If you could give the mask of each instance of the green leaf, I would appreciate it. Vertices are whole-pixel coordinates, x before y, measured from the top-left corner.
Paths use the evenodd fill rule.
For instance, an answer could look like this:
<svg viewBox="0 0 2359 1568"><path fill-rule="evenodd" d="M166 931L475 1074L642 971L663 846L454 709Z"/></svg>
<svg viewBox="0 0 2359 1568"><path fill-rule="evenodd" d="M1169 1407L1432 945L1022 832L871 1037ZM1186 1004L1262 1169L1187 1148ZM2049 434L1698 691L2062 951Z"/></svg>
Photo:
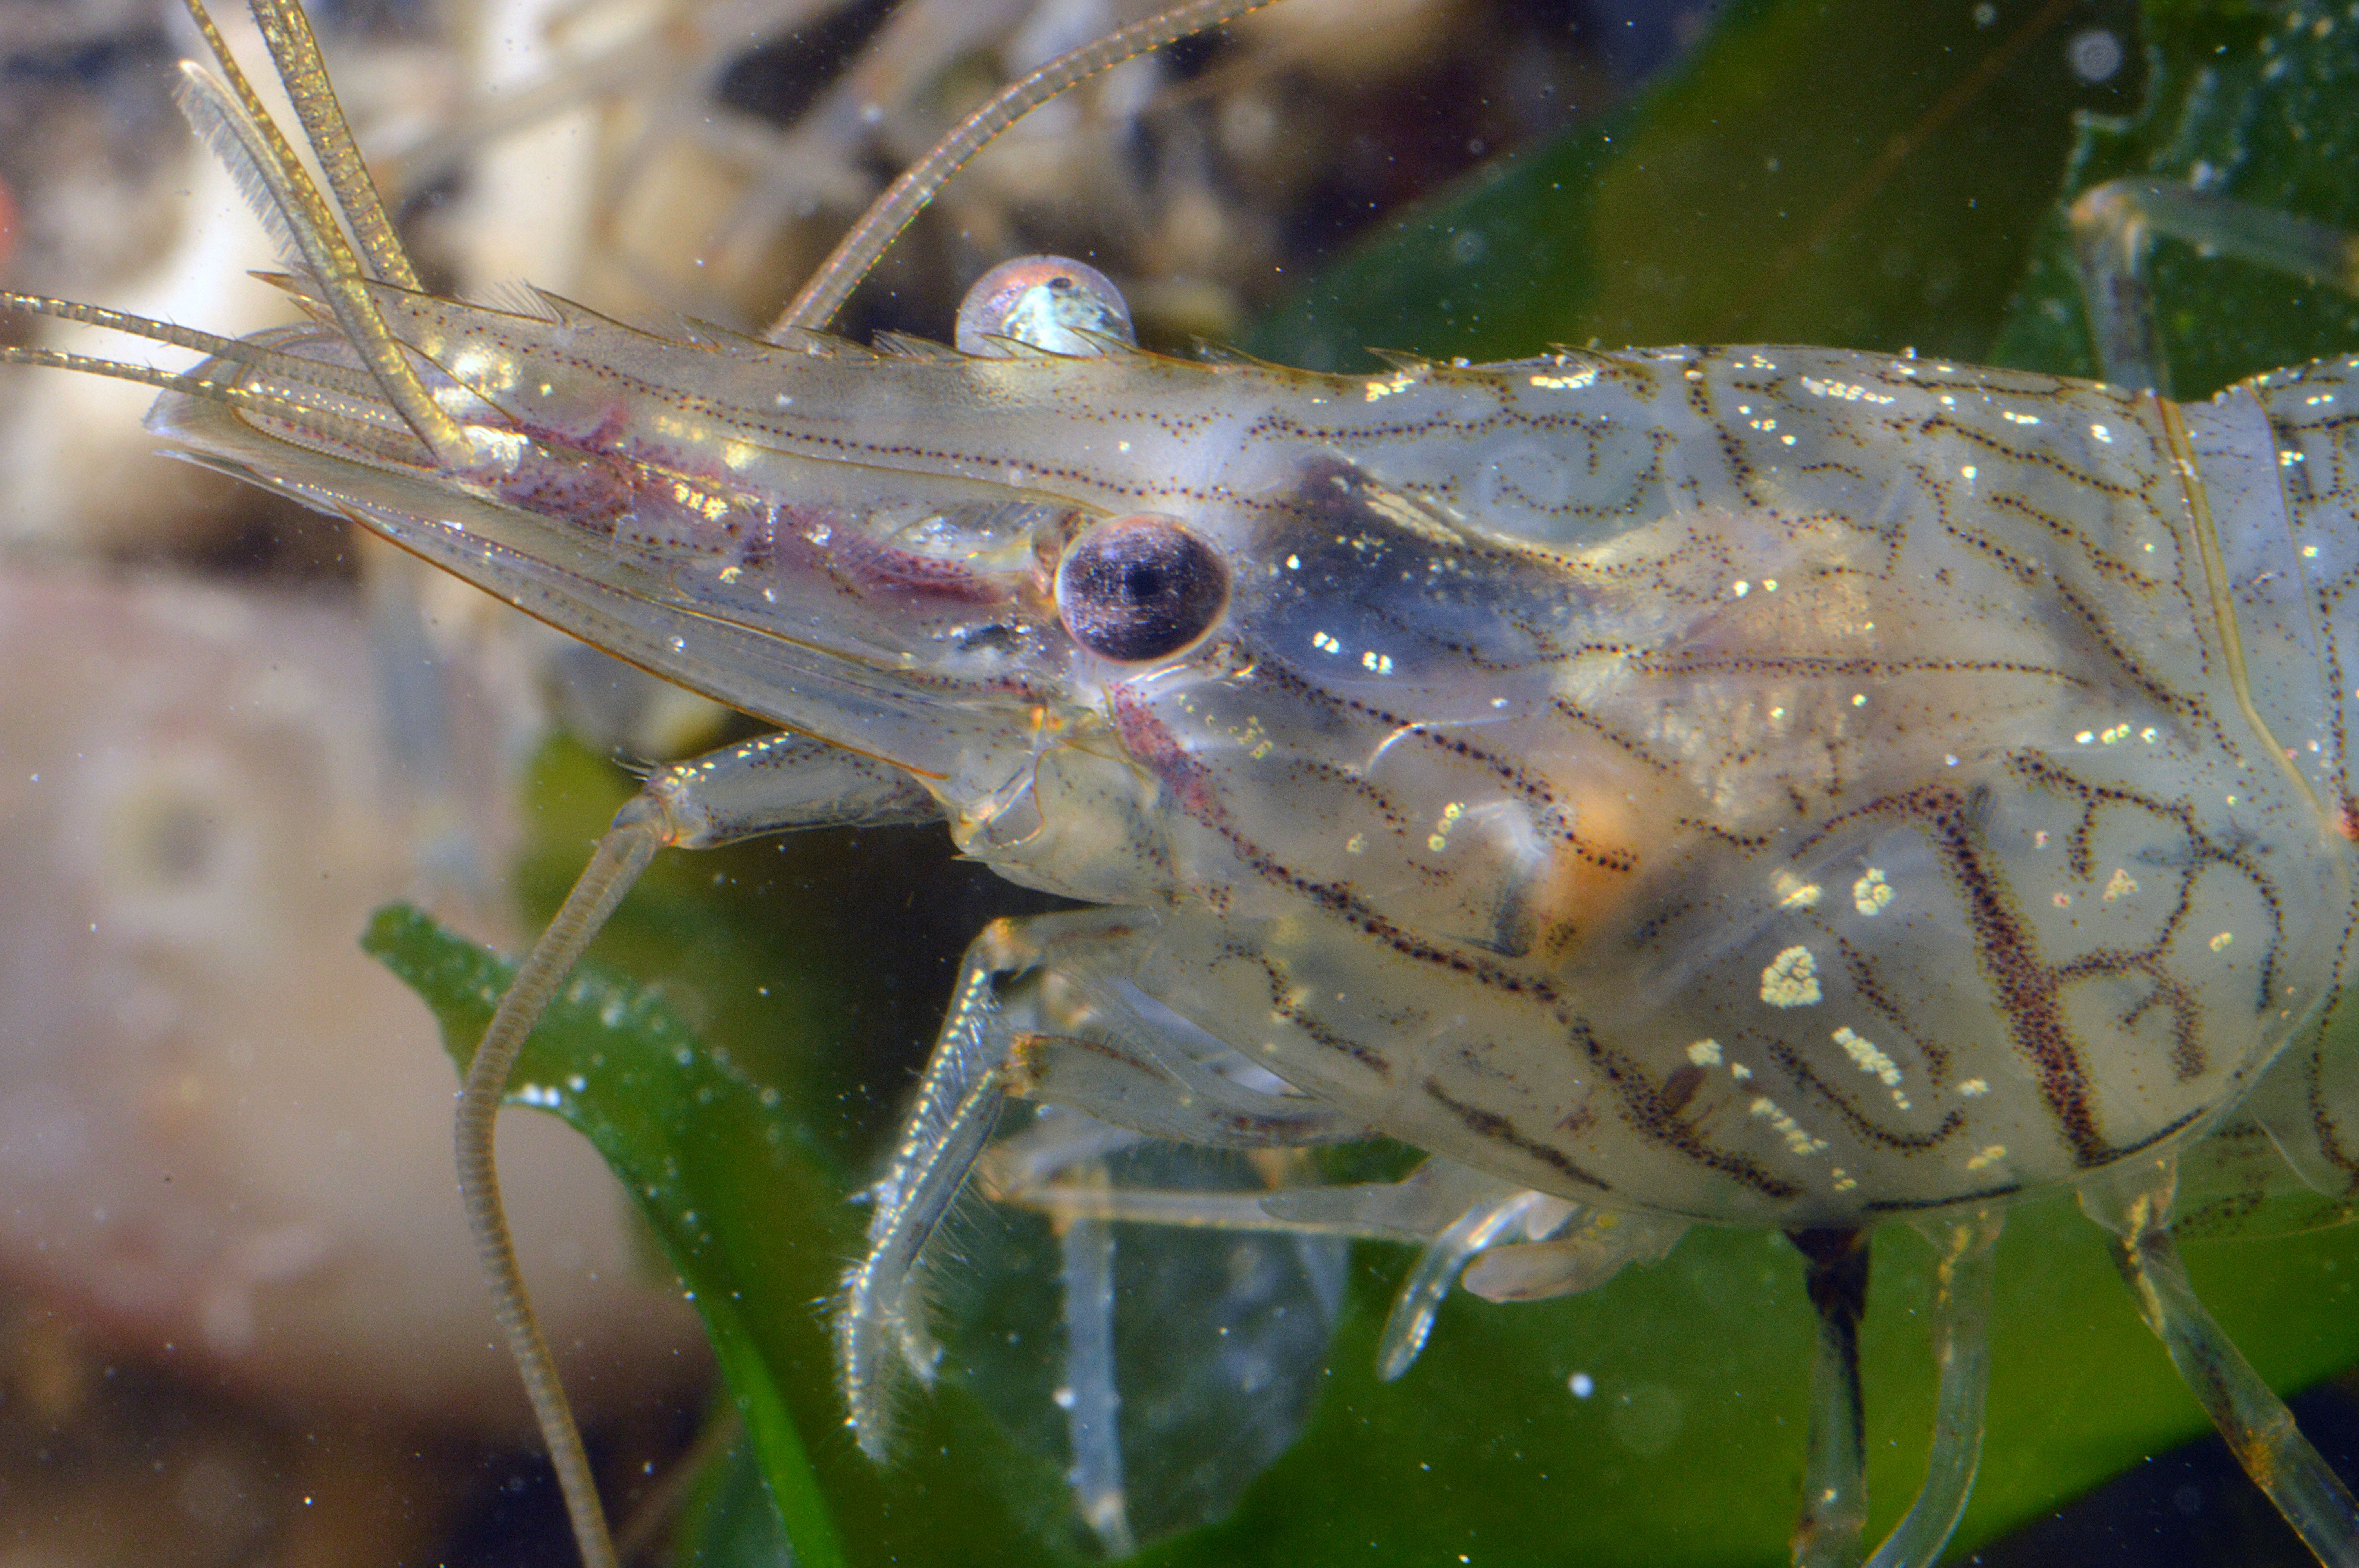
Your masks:
<svg viewBox="0 0 2359 1568"><path fill-rule="evenodd" d="M1497 164L1379 232L1263 322L1246 345L1261 356L1311 368L1357 368L1363 344L1484 360L1530 355L1552 343L1802 342L1984 358L2037 228L2053 205L2081 109L2134 105L2140 74L2128 0L2014 0L1984 6L1885 0L1754 0L1737 5L1674 76L1625 111ZM2067 41L2095 30L2116 38L2125 63L2103 83L2084 84L2068 61Z"/></svg>
<svg viewBox="0 0 2359 1568"><path fill-rule="evenodd" d="M755 1443L741 1439L706 1465L673 1540L673 1568L780 1568L796 1561L777 1509L773 1506Z"/></svg>
<svg viewBox="0 0 2359 1568"><path fill-rule="evenodd" d="M511 1082L506 1103L553 1110L592 1141L639 1203L701 1314L768 1487L805 1568L832 1568L847 1558L782 1388L793 1366L810 1355L780 1305L809 1297L813 1272L825 1273L846 1240L833 1185L822 1177L807 1138L775 1113L779 1093L735 1068L723 1047L699 1040L658 994L585 967L572 976L529 1041ZM444 930L420 911L397 903L375 914L362 946L429 1002L454 1061L462 1073L516 967Z"/></svg>

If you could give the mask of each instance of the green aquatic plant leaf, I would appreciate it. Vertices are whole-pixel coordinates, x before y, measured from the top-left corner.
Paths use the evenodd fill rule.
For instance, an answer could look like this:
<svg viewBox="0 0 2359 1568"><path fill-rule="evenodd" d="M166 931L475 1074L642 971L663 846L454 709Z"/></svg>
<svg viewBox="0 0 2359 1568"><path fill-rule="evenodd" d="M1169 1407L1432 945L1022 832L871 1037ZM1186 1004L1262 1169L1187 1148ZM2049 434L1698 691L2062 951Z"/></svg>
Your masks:
<svg viewBox="0 0 2359 1568"><path fill-rule="evenodd" d="M2317 5L2148 0L2144 23L2152 65L2152 86L2134 114L2089 119L2081 128L2061 189L2066 198L2111 178L2145 176L2211 189L2254 205L2344 227L2359 225L2359 182L2351 178L2353 151L2359 146L2359 20L2345 8ZM2243 376L2359 349L2359 297L2162 239L2155 244L2151 268L2158 332L2174 393L2182 399L2206 396ZM2002 362L2087 376L2097 372L2060 201L2045 220L1993 351Z"/></svg>
<svg viewBox="0 0 2359 1568"><path fill-rule="evenodd" d="M812 1252L842 1245L843 1225L828 1223L838 1195L811 1156L807 1137L775 1111L779 1092L736 1069L723 1047L699 1039L659 994L585 966L571 977L524 1050L506 1103L552 1110L591 1141L636 1197L699 1310L799 1561L811 1568L844 1563L843 1547L784 1393L781 1368L808 1352L786 1339L797 1325L775 1312L785 1292L808 1292ZM516 966L445 930L416 908L396 903L375 914L362 944L430 1004L454 1061L462 1072Z"/></svg>
<svg viewBox="0 0 2359 1568"><path fill-rule="evenodd" d="M2125 111L2138 101L2143 71L2131 0L2040 0L1923 5L1902 0L1738 0L1701 46L1640 100L1501 161L1371 234L1261 323L1245 345L1268 359L1316 368L1374 368L1364 345L1487 361L1534 354L1555 343L1800 342L1985 358L2034 235L2053 204L2081 111ZM2089 56L2111 39L2111 68Z"/></svg>

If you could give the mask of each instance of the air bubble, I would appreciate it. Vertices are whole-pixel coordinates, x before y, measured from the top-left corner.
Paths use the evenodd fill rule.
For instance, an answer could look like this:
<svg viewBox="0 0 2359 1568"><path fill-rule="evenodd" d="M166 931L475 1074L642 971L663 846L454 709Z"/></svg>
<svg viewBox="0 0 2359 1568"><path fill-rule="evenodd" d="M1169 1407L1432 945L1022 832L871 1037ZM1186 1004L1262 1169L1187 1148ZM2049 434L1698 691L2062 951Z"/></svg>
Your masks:
<svg viewBox="0 0 2359 1568"><path fill-rule="evenodd" d="M2089 27L2073 36L2066 45L2067 61L2075 76L2084 82L2093 85L2108 81L2118 73L2125 60L2125 51L2117 36L2108 28Z"/></svg>
<svg viewBox="0 0 2359 1568"><path fill-rule="evenodd" d="M1110 343L1135 344L1136 334L1125 301L1110 279L1094 268L1069 258L1036 254L1015 259L990 270L970 288L960 307L955 331L955 344L963 353L984 358L1007 358L1025 348L1064 356L1089 357L1103 354Z"/></svg>

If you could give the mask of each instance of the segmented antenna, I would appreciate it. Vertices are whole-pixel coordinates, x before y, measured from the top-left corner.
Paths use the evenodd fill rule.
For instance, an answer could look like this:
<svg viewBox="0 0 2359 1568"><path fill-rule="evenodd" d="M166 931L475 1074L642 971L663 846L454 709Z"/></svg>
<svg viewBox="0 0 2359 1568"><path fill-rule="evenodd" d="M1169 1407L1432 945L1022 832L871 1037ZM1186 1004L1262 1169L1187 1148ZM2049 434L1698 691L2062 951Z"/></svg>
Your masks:
<svg viewBox="0 0 2359 1568"><path fill-rule="evenodd" d="M372 376L357 369L286 353L250 340L234 340L128 313L67 300L0 290L0 308L71 320L202 352L216 360L245 368L235 381L40 347L0 344L0 362L58 369L146 385L157 390L226 405L256 418L283 420L393 463L417 465L423 458L414 438L277 388L254 384L254 378L320 389L360 405L381 406L381 391Z"/></svg>
<svg viewBox="0 0 2359 1568"><path fill-rule="evenodd" d="M894 183L858 221L765 334L766 341L779 344L799 331L823 329L890 245L956 172L999 135L1033 110L1074 85L1126 60L1274 4L1276 0L1186 0L1181 4L1070 51L1007 86L973 113Z"/></svg>
<svg viewBox="0 0 2359 1568"><path fill-rule="evenodd" d="M364 271L338 222L233 57L201 0L185 0L190 13L223 72L221 79L184 63L181 102L199 129L251 190L259 190L315 277L324 303L389 402L444 469L462 470L473 458L464 431L433 399L368 292L374 281L416 288L417 276L397 243L342 121L310 27L285 0L251 0L280 76L377 271Z"/></svg>

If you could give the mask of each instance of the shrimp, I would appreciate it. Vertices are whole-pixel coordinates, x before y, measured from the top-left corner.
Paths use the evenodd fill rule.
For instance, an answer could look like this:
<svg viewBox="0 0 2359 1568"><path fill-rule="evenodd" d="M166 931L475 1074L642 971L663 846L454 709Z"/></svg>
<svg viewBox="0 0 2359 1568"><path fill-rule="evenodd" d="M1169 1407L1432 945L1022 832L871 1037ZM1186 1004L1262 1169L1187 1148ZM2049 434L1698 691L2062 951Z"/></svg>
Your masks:
<svg viewBox="0 0 2359 1568"><path fill-rule="evenodd" d="M2167 187L2110 185L2082 200L2111 383L1801 347L1590 351L1342 376L1139 351L1113 287L1079 265L1034 258L978 284L951 348L896 338L866 351L815 330L917 204L1005 119L1061 81L1245 7L1201 0L1049 66L908 175L766 339L644 334L548 295L500 311L422 294L342 132L299 9L254 1L336 201L311 187L191 0L227 81L190 68L185 102L298 258L279 282L313 322L232 341L53 299L9 302L199 350L186 373L11 347L0 356L155 384L151 427L194 459L345 517L546 621L783 730L658 773L619 816L501 1005L461 1095L461 1176L504 1321L560 1467L585 1562L612 1563L594 1489L516 1277L491 1163L490 1122L516 1050L583 947L655 853L820 825L942 820L963 852L1083 908L989 926L975 941L836 1313L842 1385L858 1441L883 1454L891 1380L936 1359L919 1281L944 1215L970 1177L1064 1220L1077 1358L1090 1357L1110 1220L1421 1245L1378 1354L1387 1376L1408 1368L1451 1287L1509 1302L1588 1290L1702 1224L1784 1232L1803 1256L1820 1328L1797 1563L1859 1562L1865 1521L1857 1336L1872 1227L1907 1218L1940 1248L1940 1399L1924 1491L1871 1562L1930 1563L1962 1512L1979 1455L1990 1256L2007 1205L2068 1188L2108 1229L2142 1312L2256 1480L2324 1562L2359 1557L2359 1509L2192 1293L2171 1238L2180 1156L2223 1128L2263 1127L2338 1214L2359 1195L2347 1065L2321 1031L2348 961L2354 823L2343 587L2359 569L2338 400L2359 395L2359 358L2274 373L2189 406L2153 393L2138 285L2144 236L2160 231L2332 276L2340 239ZM1113 1182L1107 1156L1152 1142L1272 1155L1375 1135L1424 1151L1400 1182L1218 1192ZM1124 1541L1103 1368L1074 1399L1077 1486L1102 1539ZM1009 1100L1056 1110L995 1145Z"/></svg>

